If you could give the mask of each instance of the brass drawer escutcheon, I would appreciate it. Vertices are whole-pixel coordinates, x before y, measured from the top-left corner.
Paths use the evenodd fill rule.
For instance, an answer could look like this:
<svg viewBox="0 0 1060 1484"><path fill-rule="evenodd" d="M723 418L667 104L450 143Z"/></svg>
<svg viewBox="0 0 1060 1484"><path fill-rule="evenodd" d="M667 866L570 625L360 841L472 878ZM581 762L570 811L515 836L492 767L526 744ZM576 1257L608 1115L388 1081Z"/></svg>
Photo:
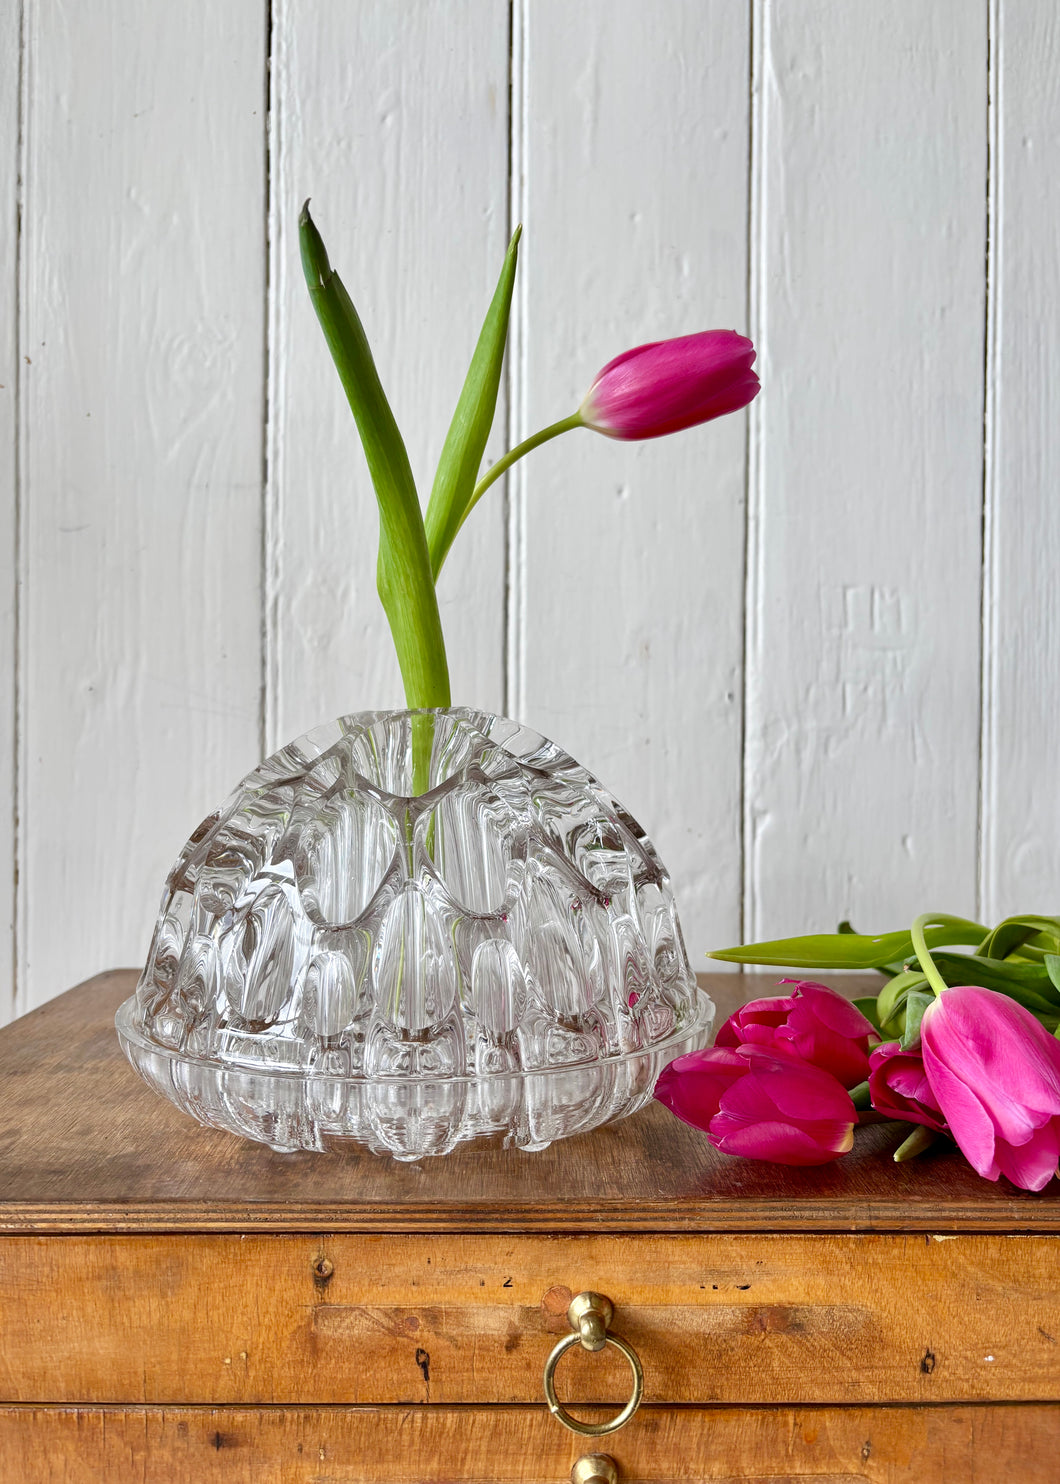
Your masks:
<svg viewBox="0 0 1060 1484"><path fill-rule="evenodd" d="M573 1332L559 1341L550 1354L544 1368L544 1392L549 1411L563 1426L580 1435L594 1437L614 1432L626 1424L639 1407L643 1390L643 1371L637 1354L624 1339L608 1331L615 1309L606 1296L590 1291L577 1294L569 1306L567 1316ZM564 1353L575 1344L581 1344L587 1351L596 1352L611 1344L625 1356L633 1375L633 1390L629 1401L615 1417L603 1423L585 1423L572 1418L557 1398L555 1387L555 1373L558 1362ZM587 1459L603 1459L607 1455L586 1455ZM595 1475L585 1475L586 1484ZM579 1460L576 1469L586 1460ZM599 1477L606 1479L606 1473Z"/></svg>
<svg viewBox="0 0 1060 1484"><path fill-rule="evenodd" d="M572 1467L570 1478L572 1484L618 1484L619 1474L613 1459L605 1454L582 1455Z"/></svg>

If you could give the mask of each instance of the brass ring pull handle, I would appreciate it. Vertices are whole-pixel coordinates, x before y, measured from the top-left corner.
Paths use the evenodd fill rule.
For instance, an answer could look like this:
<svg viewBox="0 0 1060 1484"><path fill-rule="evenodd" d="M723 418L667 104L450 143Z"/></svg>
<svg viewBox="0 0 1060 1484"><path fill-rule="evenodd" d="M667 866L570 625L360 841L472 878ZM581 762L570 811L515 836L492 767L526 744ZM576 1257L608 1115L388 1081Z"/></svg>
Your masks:
<svg viewBox="0 0 1060 1484"><path fill-rule="evenodd" d="M549 1411L563 1425L572 1431L583 1436L597 1437L616 1431L629 1421L640 1405L643 1389L643 1370L635 1351L627 1342L608 1330L614 1311L610 1300L604 1296L590 1291L579 1294L572 1300L567 1316L573 1332L558 1342L547 1359L544 1370L544 1392ZM610 1343L626 1357L633 1375L633 1390L629 1401L615 1417L603 1423L585 1423L572 1418L557 1398L555 1387L555 1373L558 1362L564 1353L576 1343L591 1351L598 1351Z"/></svg>

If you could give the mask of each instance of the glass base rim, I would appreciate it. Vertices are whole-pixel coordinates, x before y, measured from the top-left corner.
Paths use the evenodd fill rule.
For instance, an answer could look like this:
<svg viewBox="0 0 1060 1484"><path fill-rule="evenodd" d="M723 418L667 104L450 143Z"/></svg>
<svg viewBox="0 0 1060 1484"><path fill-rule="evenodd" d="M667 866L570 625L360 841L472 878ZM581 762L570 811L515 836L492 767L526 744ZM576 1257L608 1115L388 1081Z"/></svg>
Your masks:
<svg viewBox="0 0 1060 1484"><path fill-rule="evenodd" d="M177 1065L200 1068L213 1073L228 1073L295 1084L329 1085L339 1087L389 1087L423 1090L434 1087L479 1086L499 1086L520 1081L570 1075L605 1067L620 1067L647 1057L663 1060L667 1051L673 1048L674 1058L682 1052L699 1049L701 1036L713 1027L715 1007L707 992L697 987L693 1022L659 1040L629 1050L581 1062L561 1063L542 1067L479 1073L469 1072L447 1077L398 1075L339 1075L302 1068L270 1066L266 1062L200 1056L146 1037L137 1018L138 1005L135 993L122 1002L115 1015L115 1028L124 1053L137 1070L136 1052L166 1059Z"/></svg>

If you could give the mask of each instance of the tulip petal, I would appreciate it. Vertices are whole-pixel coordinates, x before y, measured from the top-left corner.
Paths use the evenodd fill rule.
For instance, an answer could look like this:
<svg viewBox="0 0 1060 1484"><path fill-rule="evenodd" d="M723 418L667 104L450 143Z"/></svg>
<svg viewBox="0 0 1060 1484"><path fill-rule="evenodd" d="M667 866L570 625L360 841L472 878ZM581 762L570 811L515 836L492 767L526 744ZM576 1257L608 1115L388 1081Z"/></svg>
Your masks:
<svg viewBox="0 0 1060 1484"><path fill-rule="evenodd" d="M1001 1172L995 1156L996 1144L995 1127L989 1115L974 1093L943 1063L931 1057L925 1044L924 1062L932 1092L945 1117L951 1133L971 1165L984 1178L996 1180Z"/></svg>
<svg viewBox="0 0 1060 1484"><path fill-rule="evenodd" d="M768 1045L772 1042L776 1029L784 1024L794 1003L793 997L767 997L748 1002L726 1020L716 1035L714 1044L718 1046L735 1047L748 1042Z"/></svg>
<svg viewBox="0 0 1060 1484"><path fill-rule="evenodd" d="M836 991L812 981L797 981L797 989L793 997L797 1012L809 1011L821 1022L838 1035L851 1039L873 1034L873 1026L855 1005Z"/></svg>
<svg viewBox="0 0 1060 1484"><path fill-rule="evenodd" d="M601 433L621 439L647 439L665 435L743 408L758 393L759 379L750 367L756 355L752 342L732 331L709 331L639 346L614 358L597 375L579 410L583 422Z"/></svg>
<svg viewBox="0 0 1060 1484"><path fill-rule="evenodd" d="M997 1161L1003 1174L1014 1184L1023 1189L1039 1191L1056 1175L1060 1156L1060 1129L1056 1120L1051 1120L1049 1124L1039 1130L1024 1145L1014 1146L999 1143L997 1147Z"/></svg>
<svg viewBox="0 0 1060 1484"><path fill-rule="evenodd" d="M727 1089L720 1104L725 1110L751 1117L767 1117L778 1115L788 1121L802 1123L809 1121L833 1121L853 1123L856 1115L848 1093L837 1080L815 1068L797 1067L795 1071L751 1074Z"/></svg>
<svg viewBox="0 0 1060 1484"><path fill-rule="evenodd" d="M770 997L748 1002L724 1023L714 1044L730 1047L753 1045L785 1051L834 1075L846 1088L864 1080L868 1072L868 1040L873 1031L871 1024L857 1009L835 991L811 981L784 981L796 985L791 996Z"/></svg>
<svg viewBox="0 0 1060 1484"><path fill-rule="evenodd" d="M796 1019L797 1012L793 1012L788 1028L779 1033L779 1038L787 1042L798 1055L817 1066L825 1068L845 1086L852 1086L865 1079L869 1067L867 1046L859 1046L819 1025L810 1025L803 1029L798 1026Z"/></svg>
<svg viewBox="0 0 1060 1484"><path fill-rule="evenodd" d="M1010 1144L1024 1144L1046 1119L1060 1114L1060 1046L1028 1011L997 991L965 986L952 988L926 1010L921 1029L925 1065L933 1088L936 1082L936 1067L944 1065L957 1080L975 1090L979 1102L987 1111L998 1136Z"/></svg>
<svg viewBox="0 0 1060 1484"><path fill-rule="evenodd" d="M817 1136L785 1123L739 1124L720 1113L711 1123L709 1137L711 1144L723 1153L796 1166L815 1166L830 1162L849 1150L853 1141L853 1125L818 1125Z"/></svg>
<svg viewBox="0 0 1060 1484"><path fill-rule="evenodd" d="M1025 1008L996 991L975 986L951 987L925 1013L921 1029L924 1065L931 1088L950 1125L951 1132L975 1169L985 1178L997 1179L1001 1172L1022 1189L1040 1190L1055 1176L1060 1155L1060 1046Z"/></svg>
<svg viewBox="0 0 1060 1484"><path fill-rule="evenodd" d="M903 1121L910 1121L938 1131L945 1131L946 1123L933 1093L919 1051L903 1050L898 1041L878 1045L870 1054L869 1088L872 1106L876 1111Z"/></svg>
<svg viewBox="0 0 1060 1484"><path fill-rule="evenodd" d="M663 1069L657 1081L653 1096L676 1116L693 1127L706 1130L711 1119L717 1111L723 1094L734 1081L746 1075L747 1065L745 1058L724 1049L708 1048L678 1058Z"/></svg>
<svg viewBox="0 0 1060 1484"><path fill-rule="evenodd" d="M890 1073L890 1084L896 1092L912 1100L922 1102L930 1100L931 1096L930 1084L922 1064L914 1064L910 1058L909 1063L896 1065Z"/></svg>

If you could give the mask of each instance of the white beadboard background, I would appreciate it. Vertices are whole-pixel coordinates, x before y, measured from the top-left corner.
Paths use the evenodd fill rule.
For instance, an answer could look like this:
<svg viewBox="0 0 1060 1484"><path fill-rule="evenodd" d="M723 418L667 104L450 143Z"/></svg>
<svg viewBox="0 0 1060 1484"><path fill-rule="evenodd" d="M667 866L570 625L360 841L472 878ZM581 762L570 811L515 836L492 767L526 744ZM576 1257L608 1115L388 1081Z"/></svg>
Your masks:
<svg viewBox="0 0 1060 1484"><path fill-rule="evenodd" d="M305 196L362 314L423 489L427 486L513 223L526 224L508 377L490 452L571 410L604 360L645 340L721 325L754 337L765 390L749 412L658 442L629 446L577 432L531 456L479 509L444 572L441 596L457 701L516 714L569 748L645 822L675 880L690 952L852 920L880 931L930 907L992 917L1060 906L1060 16L1055 0L353 0L0 1L0 963L0 1022L102 969L143 959L166 869L193 826L266 751L344 710L401 704L398 674L374 591L375 505L359 446L300 278L296 212Z"/></svg>

